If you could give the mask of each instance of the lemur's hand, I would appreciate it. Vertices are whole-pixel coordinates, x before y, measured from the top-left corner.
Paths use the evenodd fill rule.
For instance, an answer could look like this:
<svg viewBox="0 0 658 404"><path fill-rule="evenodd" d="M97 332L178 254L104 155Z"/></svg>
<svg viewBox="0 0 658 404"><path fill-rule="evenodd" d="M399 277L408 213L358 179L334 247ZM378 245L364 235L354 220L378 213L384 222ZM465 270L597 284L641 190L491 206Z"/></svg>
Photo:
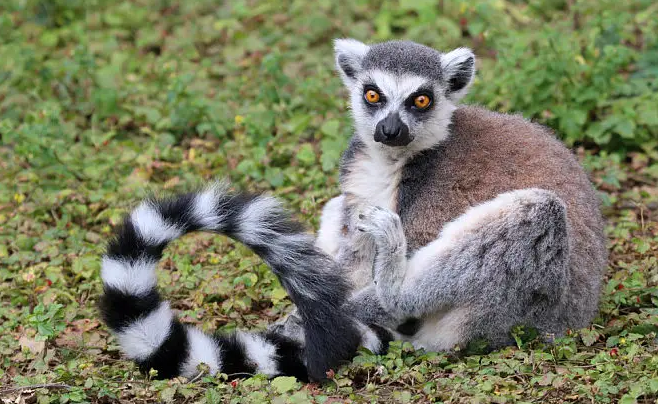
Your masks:
<svg viewBox="0 0 658 404"><path fill-rule="evenodd" d="M406 241L400 217L395 213L387 209L375 206L363 206L356 213L356 226L357 230L369 235L373 239L376 246L376 251L372 277L383 306L387 307L390 302L388 298L382 299L385 295L389 297L389 293L399 289L406 274Z"/></svg>
<svg viewBox="0 0 658 404"><path fill-rule="evenodd" d="M362 232L371 236L374 240L378 248L378 254L395 254L399 250L406 247L406 242L400 218L397 214L387 209L381 207L370 205L362 205L357 211L356 227L358 231Z"/></svg>

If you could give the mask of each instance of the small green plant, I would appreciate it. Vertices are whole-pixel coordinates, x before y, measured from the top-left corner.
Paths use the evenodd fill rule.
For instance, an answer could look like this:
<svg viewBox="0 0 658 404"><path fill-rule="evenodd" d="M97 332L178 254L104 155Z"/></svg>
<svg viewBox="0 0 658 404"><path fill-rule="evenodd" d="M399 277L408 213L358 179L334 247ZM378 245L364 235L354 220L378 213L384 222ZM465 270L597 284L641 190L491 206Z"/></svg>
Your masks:
<svg viewBox="0 0 658 404"><path fill-rule="evenodd" d="M63 305L54 303L47 306L40 304L34 307L31 314L27 318L27 323L36 330L39 337L43 340L52 338L56 336L65 329L66 324L64 320Z"/></svg>

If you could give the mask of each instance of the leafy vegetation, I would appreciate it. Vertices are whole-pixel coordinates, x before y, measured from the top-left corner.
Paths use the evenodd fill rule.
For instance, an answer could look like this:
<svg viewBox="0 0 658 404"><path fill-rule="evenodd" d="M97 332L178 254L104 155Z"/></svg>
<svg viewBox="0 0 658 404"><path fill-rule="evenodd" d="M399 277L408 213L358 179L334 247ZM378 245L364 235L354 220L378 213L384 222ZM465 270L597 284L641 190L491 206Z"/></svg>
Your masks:
<svg viewBox="0 0 658 404"><path fill-rule="evenodd" d="M136 0L6 0L0 6L0 397L8 402L66 403L71 402L419 402L654 402L658 397L658 152L658 67L658 4L649 0L612 1L504 0L307 2ZM194 380L151 381L121 358L115 341L98 321L95 302L100 293L99 256L110 233L127 209L149 193L180 192L215 176L229 177L237 186L270 191L283 198L302 220L315 227L321 205L337 192L337 163L351 131L345 96L333 71L331 38L349 36L369 41L397 38L416 40L441 49L471 45L480 57L478 77L468 101L522 114L550 125L576 150L601 193L608 224L611 254L599 315L591 327L573 332L547 347L515 329L518 346L488 354L416 352L397 343L386 356L377 357L365 352L335 374L327 386L303 385L288 377L268 381L259 376L229 383L221 377ZM159 283L185 321L209 329L262 328L291 309L284 292L267 268L244 247L206 234L183 238L165 252Z"/></svg>

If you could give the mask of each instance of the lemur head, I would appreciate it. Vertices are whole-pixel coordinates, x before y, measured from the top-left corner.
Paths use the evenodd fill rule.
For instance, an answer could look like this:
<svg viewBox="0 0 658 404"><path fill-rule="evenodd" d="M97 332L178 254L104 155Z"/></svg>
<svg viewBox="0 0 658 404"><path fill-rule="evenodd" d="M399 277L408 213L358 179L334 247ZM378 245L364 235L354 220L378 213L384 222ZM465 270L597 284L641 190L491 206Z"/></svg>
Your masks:
<svg viewBox="0 0 658 404"><path fill-rule="evenodd" d="M465 95L475 73L475 57L470 49L460 48L444 54L429 47L408 41L394 41L368 45L352 39L337 39L335 43L335 57L337 68L345 85L350 92L356 132L366 144L380 144L384 148L399 150L407 149L420 150L431 147L445 138L455 104Z"/></svg>

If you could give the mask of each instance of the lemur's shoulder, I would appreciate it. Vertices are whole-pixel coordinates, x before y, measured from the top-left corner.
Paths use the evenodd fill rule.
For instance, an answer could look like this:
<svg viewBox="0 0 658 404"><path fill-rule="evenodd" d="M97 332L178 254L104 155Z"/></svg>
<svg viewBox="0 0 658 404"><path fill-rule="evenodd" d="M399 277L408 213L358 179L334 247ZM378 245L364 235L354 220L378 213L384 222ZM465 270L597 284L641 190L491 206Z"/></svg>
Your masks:
<svg viewBox="0 0 658 404"><path fill-rule="evenodd" d="M560 179L564 182L572 182L577 178L582 178L582 185L589 188L589 184L574 154L558 139L550 128L530 121L519 114L511 114L499 113L475 106L460 106L453 115L450 134L442 146L445 158L449 158L471 177L475 175L489 184L499 182L503 187L508 179L514 179L513 184L518 187L533 186L537 187L554 185L555 180Z"/></svg>
<svg viewBox="0 0 658 404"><path fill-rule="evenodd" d="M511 114L496 112L482 107L471 105L461 105L454 111L450 128L451 135L448 141L463 140L476 140L479 144L495 143L499 148L501 140L506 145L513 141L527 147L531 143L543 144L547 143L555 145L562 149L566 148L557 140L555 134L547 127L531 121L518 114Z"/></svg>

